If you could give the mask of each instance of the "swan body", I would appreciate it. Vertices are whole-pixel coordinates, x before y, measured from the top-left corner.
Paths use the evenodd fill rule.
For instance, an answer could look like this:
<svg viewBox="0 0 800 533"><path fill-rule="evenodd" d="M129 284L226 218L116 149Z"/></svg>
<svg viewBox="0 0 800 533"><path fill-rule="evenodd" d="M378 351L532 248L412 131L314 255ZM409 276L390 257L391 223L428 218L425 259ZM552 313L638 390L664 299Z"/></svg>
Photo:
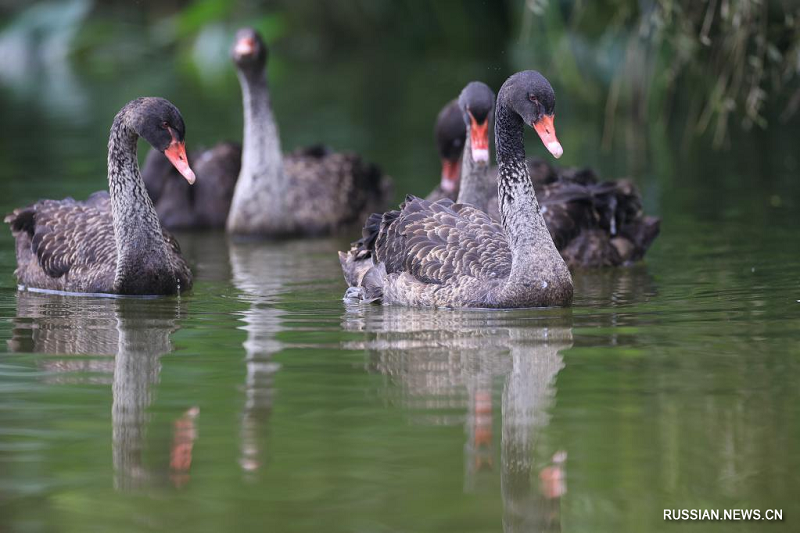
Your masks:
<svg viewBox="0 0 800 533"><path fill-rule="evenodd" d="M70 292L151 295L175 294L191 288L192 276L175 239L162 229L139 172L136 154L136 144L140 135L168 157L190 183L196 178L187 163L183 139L185 127L179 112L170 102L159 98L140 98L124 106L114 119L108 145L108 170L109 192L97 192L83 202L69 198L62 200L42 200L26 207L17 209L6 217L16 241L17 268L15 272L20 284L26 287Z"/></svg>

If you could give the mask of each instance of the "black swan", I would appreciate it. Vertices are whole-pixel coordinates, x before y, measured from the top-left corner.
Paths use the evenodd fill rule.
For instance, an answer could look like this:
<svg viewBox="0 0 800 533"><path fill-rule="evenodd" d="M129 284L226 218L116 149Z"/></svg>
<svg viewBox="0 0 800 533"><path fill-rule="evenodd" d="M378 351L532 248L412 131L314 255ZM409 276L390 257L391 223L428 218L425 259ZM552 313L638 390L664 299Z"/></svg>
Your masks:
<svg viewBox="0 0 800 533"><path fill-rule="evenodd" d="M497 199L498 184L496 171L490 180L488 169L489 157L489 126L492 122L495 103L495 94L485 83L473 81L466 86L459 95L458 104L462 122L462 128L466 127L465 131L467 140L463 150L461 169L461 175L456 202L460 204L469 204L488 213L490 199Z"/></svg>
<svg viewBox="0 0 800 533"><path fill-rule="evenodd" d="M184 180L172 179L179 173L158 150L149 150L142 169L142 177L163 227L171 229L207 229L224 228L227 218L235 186L241 168L241 144L223 141L210 149L188 151L188 162L199 178L196 185L190 186Z"/></svg>
<svg viewBox="0 0 800 533"><path fill-rule="evenodd" d="M111 129L108 146L108 172L109 192L96 192L83 202L69 198L62 200L43 200L24 208L17 209L4 220L10 224L16 243L17 268L15 272L20 284L27 288L86 293L108 293L130 295L163 295L180 293L191 288L192 278L191 271L182 256L177 241L162 228L139 172L136 152L138 138L142 135L156 150L162 151L191 185L196 177L187 162L184 141L185 126L179 111L169 101L159 98L140 98L127 103L115 117Z"/></svg>
<svg viewBox="0 0 800 533"><path fill-rule="evenodd" d="M441 177L439 185L426 196L426 200L434 201L447 197L454 200L458 193L458 189L461 172L461 158L466 136L462 116L457 99L454 99L442 108L437 117L434 130L434 136L441 163Z"/></svg>
<svg viewBox="0 0 800 533"><path fill-rule="evenodd" d="M390 193L390 180L377 168L351 153L333 153L322 147L299 150L286 155L282 155L277 125L273 115L265 72L268 50L256 30L247 28L238 31L232 54L243 91L244 127L242 166L227 221L227 230L235 235L260 237L309 236L330 234L361 222L369 213L382 208Z"/></svg>
<svg viewBox="0 0 800 533"><path fill-rule="evenodd" d="M545 219L558 249L570 268L592 268L625 266L642 259L660 231L660 218L644 215L641 195L635 184L627 179L600 181L591 169L566 168L550 174L550 180L535 185Z"/></svg>
<svg viewBox="0 0 800 533"><path fill-rule="evenodd" d="M543 217L557 248L570 268L590 268L627 265L641 259L659 233L660 219L644 215L639 189L629 180L600 181L590 168L554 167L537 156L526 161ZM485 101L494 96L489 87L479 82L473 82L465 88L456 104L459 109L460 129L470 135L470 142L458 144L463 150L460 166L460 179L443 181L426 199L434 201L445 197L460 203L469 203L499 220L497 189L497 168L484 165L482 147L479 162L471 154L486 135L486 131L472 122L465 109L468 100L474 107L480 97ZM439 128L448 105L437 118L437 131L448 132L449 137L443 134L444 141L457 139L454 127Z"/></svg>
<svg viewBox="0 0 800 533"><path fill-rule="evenodd" d="M364 231L366 237L355 244L347 254L340 252L340 258L349 288L345 296L349 300L430 307L470 307L503 308L571 305L574 288L569 271L555 246L542 217L525 160L523 128L526 123L534 128L551 154L560 158L562 149L556 138L553 122L555 96L549 82L537 71L524 71L513 75L502 85L497 102L495 131L501 219L499 223L472 205L454 204L449 198L432 202L409 196L399 210L371 216ZM372 263L368 269L358 267L359 262ZM380 228L376 235L370 228L376 225Z"/></svg>

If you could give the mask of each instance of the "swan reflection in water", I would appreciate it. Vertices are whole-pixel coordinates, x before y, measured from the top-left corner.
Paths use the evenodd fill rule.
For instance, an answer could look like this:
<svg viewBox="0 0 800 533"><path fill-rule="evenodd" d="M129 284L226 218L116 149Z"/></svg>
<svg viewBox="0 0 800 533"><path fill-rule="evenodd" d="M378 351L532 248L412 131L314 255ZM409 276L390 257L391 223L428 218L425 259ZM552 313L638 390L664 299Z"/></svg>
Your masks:
<svg viewBox="0 0 800 533"><path fill-rule="evenodd" d="M276 334L285 329L282 324L286 311L280 307L281 298L291 285L319 280L319 262L308 260L309 256L320 254L335 258L336 245L333 241L324 240L273 242L239 242L232 239L228 249L234 286L241 292L239 299L248 303L250 308L242 313L241 320L245 325L241 327L248 335L244 343L246 372L244 387L245 398L241 418L239 463L243 471L254 475L265 463L267 455L266 447L268 422L272 412L274 392L274 376L281 366L273 360L275 353L283 349L283 344L276 338Z"/></svg>
<svg viewBox="0 0 800 533"><path fill-rule="evenodd" d="M147 410L153 401L153 387L158 381L161 368L160 357L172 351L171 334L178 329L177 323L183 313L181 300L165 299L98 298L66 296L19 291L17 295L17 312L9 348L16 352L32 352L62 356L101 356L97 357L72 357L45 359L40 365L52 374L47 379L57 382L84 382L110 384L112 393L112 450L115 475L114 486L119 490L129 490L163 482L167 477L174 486L183 486L189 479L193 446L197 436L196 423L200 408L190 407L173 424L169 467L160 469L144 463L143 454L146 446Z"/></svg>
<svg viewBox="0 0 800 533"><path fill-rule="evenodd" d="M393 307L353 307L348 309L344 319L345 330L366 332L367 340L345 343L344 348L366 350L368 354L368 369L388 376L387 395L411 411L414 421L423 424L450 425L463 423L467 437L464 447L464 491L473 492L492 485L487 478L496 475L496 408L493 404L496 397L500 399L499 467L503 504L504 531L560 531L560 499L566 491L565 476L566 453L540 437L549 422L549 413L556 395L555 379L564 364L562 351L572 346L572 318L569 310L466 311L409 309ZM534 457L548 457L538 464Z"/></svg>

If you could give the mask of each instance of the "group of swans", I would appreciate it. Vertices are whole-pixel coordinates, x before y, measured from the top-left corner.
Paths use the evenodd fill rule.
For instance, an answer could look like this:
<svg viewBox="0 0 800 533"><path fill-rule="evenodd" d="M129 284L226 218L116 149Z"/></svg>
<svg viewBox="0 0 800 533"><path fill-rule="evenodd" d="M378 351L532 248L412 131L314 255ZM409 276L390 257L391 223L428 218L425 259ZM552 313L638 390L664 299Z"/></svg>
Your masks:
<svg viewBox="0 0 800 533"><path fill-rule="evenodd" d="M227 143L186 155L184 120L175 105L161 98L140 98L127 103L113 120L108 147L108 191L97 192L85 200L42 200L6 216L16 241L18 282L27 289L130 295L172 295L192 287L192 274L174 237L165 228L225 228L231 235L245 237L298 237L336 234L366 220L362 238L340 257L349 288L345 298L363 301L438 307L521 307L570 305L573 289L569 266L613 266L639 260L658 232L658 220L643 215L638 191L627 181L598 183L590 171L554 170L541 160L526 161L523 137L524 125L534 128L551 154L558 159L563 151L554 129L555 95L548 81L537 71L523 71L509 77L496 97L484 83L471 82L437 118L436 137L443 164L441 185L426 200L409 195L398 210L378 214L391 193L391 180L376 167L353 153L335 153L320 145L283 154L265 75L268 49L256 31L244 28L237 33L231 55L243 90L244 126L243 146ZM142 136L153 147L140 174L135 145ZM497 169L489 168L489 127L494 124Z"/></svg>

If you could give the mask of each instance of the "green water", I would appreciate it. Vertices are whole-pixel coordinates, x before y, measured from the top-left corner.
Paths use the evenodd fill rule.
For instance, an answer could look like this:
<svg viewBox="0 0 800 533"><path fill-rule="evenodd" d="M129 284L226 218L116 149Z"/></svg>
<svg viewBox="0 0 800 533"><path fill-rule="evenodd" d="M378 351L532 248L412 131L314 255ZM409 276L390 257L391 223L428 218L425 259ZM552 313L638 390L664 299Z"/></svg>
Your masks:
<svg viewBox="0 0 800 533"><path fill-rule="evenodd" d="M429 311L374 307L346 308L340 300L345 288L335 253L353 237L301 242L235 244L220 235L177 235L197 277L194 292L179 299L117 300L18 293L15 285L13 242L7 229L0 236L0 531L609 531L795 531L800 517L800 223L796 122L733 137L729 151L715 152L701 140L686 146L657 121L647 132L618 127L622 139L609 153L599 150L603 109L570 108L570 95L560 90L558 124L567 164L589 164L607 176L628 174L642 187L647 211L663 217L662 232L644 263L624 270L575 273L576 302L569 310L479 311ZM183 111L190 145L240 138L241 116L237 82L231 74L210 86L158 54L120 61L119 70L84 68L0 86L0 206L3 212L41 197L84 196L105 186L105 142L112 115L128 99L149 93L171 98ZM384 70L392 45L378 42L366 55L303 63L277 48L272 88L286 148L322 140L367 154L395 177L398 193L424 193L435 184L438 167L431 137L434 113L470 78L485 73L496 88L514 63L435 56L401 60ZM783 509L783 522L664 522L663 509ZM555 471L552 457L563 450L562 484L541 481ZM544 153L531 135L528 153Z"/></svg>

